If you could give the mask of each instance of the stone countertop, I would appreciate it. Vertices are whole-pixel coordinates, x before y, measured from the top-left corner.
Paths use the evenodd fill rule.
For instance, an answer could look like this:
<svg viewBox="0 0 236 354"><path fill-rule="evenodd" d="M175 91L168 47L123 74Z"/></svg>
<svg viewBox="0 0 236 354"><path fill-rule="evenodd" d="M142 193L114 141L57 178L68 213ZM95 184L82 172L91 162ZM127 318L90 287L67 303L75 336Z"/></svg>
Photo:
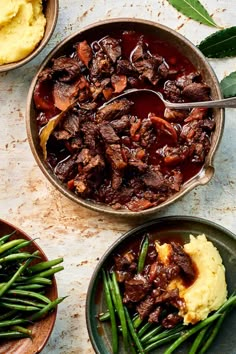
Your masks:
<svg viewBox="0 0 236 354"><path fill-rule="evenodd" d="M217 30L186 18L179 13L164 0L118 0L89 0L64 0L60 2L59 19L54 33L46 48L32 61L26 65L13 71L0 74L0 114L1 118L0 141L0 217L22 229L32 237L39 238L37 242L43 249L49 258L64 257L65 270L57 275L59 296L70 295L59 307L55 328L42 354L87 354L94 353L88 337L85 319L85 307L86 293L91 275L100 257L105 251L121 234L142 222L141 220L129 221L97 213L78 206L59 193L46 179L34 160L27 140L24 116L27 93L31 81L40 63L55 45L68 35L96 21L117 17L130 17L147 19L167 25L185 36L195 44ZM177 202L156 215L156 217L175 215L192 215L209 219L235 232L236 228L236 205L235 201L236 191L236 110L226 109L225 126L223 137L214 161L216 171L214 177L207 186L198 187ZM201 0L218 24L224 27L235 25L236 9L233 0ZM236 58L209 61L220 80L231 72L236 70Z"/></svg>

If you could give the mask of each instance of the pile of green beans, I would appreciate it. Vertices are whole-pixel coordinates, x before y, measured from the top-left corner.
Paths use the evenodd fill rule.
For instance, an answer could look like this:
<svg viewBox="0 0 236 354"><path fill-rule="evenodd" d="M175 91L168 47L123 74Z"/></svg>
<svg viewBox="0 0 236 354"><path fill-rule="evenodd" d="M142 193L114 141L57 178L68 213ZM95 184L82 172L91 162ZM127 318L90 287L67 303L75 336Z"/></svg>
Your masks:
<svg viewBox="0 0 236 354"><path fill-rule="evenodd" d="M138 315L131 316L127 307L123 304L121 292L119 285L116 278L116 273L113 271L106 271L102 269L103 284L107 308L106 312L98 315L99 322L110 321L111 325L112 350L114 354L119 354L119 335L121 333L125 350L128 353L135 353L140 354L148 353L165 344L171 343L169 347L165 350L164 354L171 354L183 343L189 338L194 336L194 340L188 352L190 354L204 354L209 348L215 339L226 316L236 305L236 295L232 294L222 306L217 311L195 325L187 325L179 324L171 329L165 329L163 326L150 323L146 321L142 321ZM139 255L138 265L138 273L143 270L148 247L148 237L144 237Z"/></svg>
<svg viewBox="0 0 236 354"><path fill-rule="evenodd" d="M56 308L58 304L62 302L65 298L61 297L51 301L45 294L47 292L48 286L52 285L52 278L54 274L65 269L58 265L63 262L63 257L49 261L40 261L41 257L39 251L31 252L23 249L31 245L32 241L18 238L12 239L11 237L13 233L0 237L0 339L5 340L19 338L32 337L32 332L27 326L44 317ZM37 260L36 264L30 264L35 260Z"/></svg>

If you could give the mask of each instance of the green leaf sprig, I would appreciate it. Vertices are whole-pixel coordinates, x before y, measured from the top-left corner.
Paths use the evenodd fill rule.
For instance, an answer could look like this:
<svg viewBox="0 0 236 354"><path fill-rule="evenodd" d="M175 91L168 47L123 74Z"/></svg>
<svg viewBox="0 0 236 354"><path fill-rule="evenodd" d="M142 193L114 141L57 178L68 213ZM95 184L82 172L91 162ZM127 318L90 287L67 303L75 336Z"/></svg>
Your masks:
<svg viewBox="0 0 236 354"><path fill-rule="evenodd" d="M231 57L236 55L236 26L234 26L229 28L218 31L205 38L198 46L198 47L205 56L209 58L220 58Z"/></svg>
<svg viewBox="0 0 236 354"><path fill-rule="evenodd" d="M232 72L231 74L227 76L220 82L221 90L225 98L236 96L236 72Z"/></svg>
<svg viewBox="0 0 236 354"><path fill-rule="evenodd" d="M186 16L199 22L206 25L214 27L219 27L212 18L209 14L208 12L200 2L199 0L167 0L168 2L180 12Z"/></svg>

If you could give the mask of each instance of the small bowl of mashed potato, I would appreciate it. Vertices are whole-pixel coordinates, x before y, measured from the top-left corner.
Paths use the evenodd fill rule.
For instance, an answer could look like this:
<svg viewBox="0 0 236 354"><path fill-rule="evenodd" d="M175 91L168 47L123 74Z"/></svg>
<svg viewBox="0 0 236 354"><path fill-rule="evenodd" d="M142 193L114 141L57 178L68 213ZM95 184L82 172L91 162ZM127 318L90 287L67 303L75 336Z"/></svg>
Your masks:
<svg viewBox="0 0 236 354"><path fill-rule="evenodd" d="M30 61L32 59L42 50L49 40L54 30L58 16L58 0L7 0L9 1L0 0L0 5L1 9L0 14L0 72L11 70L23 65Z"/></svg>

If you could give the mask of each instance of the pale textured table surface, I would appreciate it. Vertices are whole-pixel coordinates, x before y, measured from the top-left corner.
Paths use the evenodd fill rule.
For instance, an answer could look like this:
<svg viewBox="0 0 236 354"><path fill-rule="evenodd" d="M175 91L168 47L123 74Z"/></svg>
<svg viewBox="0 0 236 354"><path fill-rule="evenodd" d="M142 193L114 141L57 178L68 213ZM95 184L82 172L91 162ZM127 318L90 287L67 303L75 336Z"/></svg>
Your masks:
<svg viewBox="0 0 236 354"><path fill-rule="evenodd" d="M78 206L63 196L50 185L36 164L27 141L24 116L26 98L29 85L40 63L53 47L66 36L93 22L114 17L132 17L148 19L164 24L178 31L196 44L216 30L188 19L181 15L164 0L65 0L61 0L58 23L53 36L44 51L30 63L14 71L0 74L0 117L1 121L0 138L0 217L16 225L33 237L39 237L38 243L44 250L49 258L64 257L65 270L57 276L58 287L60 296L69 295L69 298L60 305L57 320L52 336L42 354L53 354L94 353L88 338L85 319L85 305L86 293L90 278L99 258L110 245L124 232L142 221L137 220L131 222L96 213ZM191 215L203 217L216 222L236 233L236 138L236 110L226 110L224 134L214 162L216 173L210 183L206 186L200 187L189 193L184 198L155 216L180 215ZM231 26L235 25L236 9L234 0L201 0L217 23L223 26ZM210 62L220 80L232 71L236 71L236 58L224 60L211 60Z"/></svg>

